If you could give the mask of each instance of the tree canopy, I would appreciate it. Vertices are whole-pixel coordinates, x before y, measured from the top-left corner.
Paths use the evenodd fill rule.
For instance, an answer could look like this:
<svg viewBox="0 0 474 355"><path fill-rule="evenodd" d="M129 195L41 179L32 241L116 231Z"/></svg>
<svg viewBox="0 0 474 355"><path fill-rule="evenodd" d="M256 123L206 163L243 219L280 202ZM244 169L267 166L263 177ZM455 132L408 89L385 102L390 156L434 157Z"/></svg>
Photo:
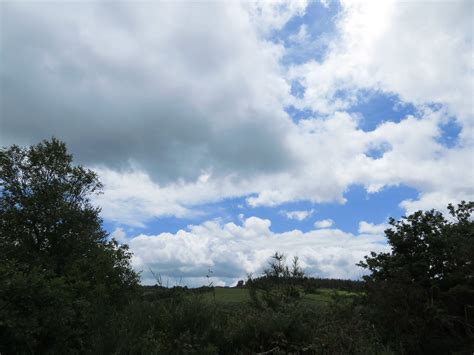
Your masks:
<svg viewBox="0 0 474 355"><path fill-rule="evenodd" d="M130 260L131 256L126 247L109 238L102 226L102 221L99 215L100 209L92 205L90 197L101 190L102 185L93 171L74 165L64 143L54 138L27 148L22 148L16 145L0 150L0 336L0 352L42 352L46 350L59 352L63 349L82 351L88 347L83 340L97 333L97 329L92 329L91 324L99 324L105 320L107 311L124 303L138 283L138 275L131 269Z"/></svg>
<svg viewBox="0 0 474 355"><path fill-rule="evenodd" d="M433 210L424 212L419 211L398 221L391 218L389 228L385 231L392 252L377 254L373 252L359 265L369 270L371 274L365 277L368 301L374 322L384 330L386 339L397 343L405 353L446 353L471 349L473 344L474 318L474 223L471 217L474 207L474 202L462 202L457 206L449 205L449 220L440 212Z"/></svg>

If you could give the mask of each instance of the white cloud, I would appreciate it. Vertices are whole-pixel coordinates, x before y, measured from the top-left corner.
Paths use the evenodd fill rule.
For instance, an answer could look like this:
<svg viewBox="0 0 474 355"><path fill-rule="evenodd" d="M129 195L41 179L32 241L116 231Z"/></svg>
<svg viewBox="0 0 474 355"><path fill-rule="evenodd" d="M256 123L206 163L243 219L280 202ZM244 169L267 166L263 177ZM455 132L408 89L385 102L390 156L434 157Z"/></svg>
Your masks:
<svg viewBox="0 0 474 355"><path fill-rule="evenodd" d="M283 211L284 215L289 219L293 219L295 220L302 221L311 216L314 212L314 210L312 209L310 210L303 210L287 211Z"/></svg>
<svg viewBox="0 0 474 355"><path fill-rule="evenodd" d="M444 208L449 201L474 200L472 21L472 2L438 2L344 1L337 22L338 34L324 37L329 49L323 59L284 69L280 63L287 49L269 39L272 33L306 11L307 1L208 2L121 2L110 6L100 2L77 2L49 5L43 2L1 2L1 124L0 145L33 143L53 135L65 140L78 161L96 170L106 188L96 201L105 220L140 228L153 219L166 216L191 217L201 213L198 205L244 196L249 206L274 206L299 200L346 203L344 194L351 185L361 184L372 194L388 187L406 185L419 190L419 197L399 204L409 213L417 209ZM128 241L134 254L134 267L144 271L144 282L152 282L149 267L173 283L206 284L208 269L213 269L213 284L231 284L248 273L260 273L269 256L277 251L299 256L303 266L311 276L357 278L363 272L354 265L369 252L387 250L381 226L362 221L357 236L332 228L332 220L316 221L315 230L273 233L270 220L239 215L240 225L210 221L170 234L129 236L119 227L111 235L121 242ZM366 91L397 95L402 103L413 102L419 111L394 123L381 116L377 127L369 133L359 129L363 117L343 111L363 99ZM461 139L452 149L440 144L441 127L453 116L462 124ZM314 110L314 115L293 123L283 109L289 104ZM302 100L291 96L289 81L298 79L305 89ZM292 41L310 41L307 24L300 26ZM304 221L313 211L288 211L286 217ZM383 150L379 158L370 157L370 150ZM442 103L441 109L429 109L430 103Z"/></svg>
<svg viewBox="0 0 474 355"><path fill-rule="evenodd" d="M248 1L243 3L250 15L251 20L256 28L264 34L267 34L271 31L281 29L292 17L304 15L306 8L308 4L308 0L275 0L271 1L263 0L258 0L254 1Z"/></svg>
<svg viewBox="0 0 474 355"><path fill-rule="evenodd" d="M407 185L417 189L420 193L417 200L402 202L401 206L410 212L415 208L443 208L450 202L474 199L474 189L471 183L474 179L471 147L446 148L437 141L440 135L439 124L446 116L441 112L420 112L420 117L408 117L398 123L388 122L379 125L374 131L366 132L358 129L358 118L345 113L338 113L324 120L318 119L301 120L289 133L288 143L293 155L298 156L300 161L285 172L269 174L256 173L251 180L236 174L216 176L209 172L204 172L193 181L181 181L165 184L157 184L145 171L133 170L121 173L107 168L96 168L105 186L105 193L98 198L98 202L103 208L103 217L123 224L142 225L152 218L166 216L188 217L200 212L195 207L201 204L246 195L249 206L275 206L287 202L307 200L317 203L336 201L345 202L344 193L351 184L361 184L372 194L391 186ZM381 157L373 158L367 156L369 149L384 147L385 151Z"/></svg>
<svg viewBox="0 0 474 355"><path fill-rule="evenodd" d="M445 105L468 129L472 129L473 104L472 99L474 81L473 76L472 45L472 15L473 5L471 1L439 1L435 2L407 1L369 1L345 0L341 2L343 9L337 23L338 36L331 44L328 52L322 62L312 61L290 69L290 77L299 79L306 89L304 99L298 103L324 113L346 108L358 101L362 90L380 90L386 93L399 95L402 101L423 104L437 102ZM345 99L337 94L345 90Z"/></svg>
<svg viewBox="0 0 474 355"><path fill-rule="evenodd" d="M298 200L345 203L344 194L351 185L361 184L372 194L391 186L407 185L420 191L417 200L402 201L401 206L408 211L418 208L439 208L462 199L474 199L474 172L472 130L472 47L469 2L436 3L375 1L359 2L343 1L336 36L322 62L312 61L290 69L287 77L280 61L286 52L284 47L269 40L267 36L306 11L307 1L259 1L254 3L222 2L200 3L119 3L115 7L93 2L52 5L28 2L2 2L2 23L1 50L2 68L1 145L31 143L54 135L66 141L78 161L96 169L105 185L105 193L97 199L107 220L140 227L151 219L165 216L188 217L200 212L198 205L234 197L245 197L250 206L274 206ZM360 116L339 111L360 99L360 93L368 89L398 95L403 101L416 103L420 111L397 122L381 122L374 131L364 132L359 128ZM462 140L452 149L437 142L443 134L439 127L454 114L463 123ZM309 107L320 112L296 123L292 122L283 108L293 100L301 108ZM298 78L306 89L303 100L292 98L287 79ZM437 111L429 110L425 104L439 101L445 106ZM370 149L384 149L382 157L373 158L368 155ZM341 90L349 93L345 99L337 95Z"/></svg>
<svg viewBox="0 0 474 355"><path fill-rule="evenodd" d="M314 230L304 233L298 230L282 233L275 233L270 230L271 221L252 216L245 220L241 226L233 223L221 224L216 221L208 221L199 225L189 226L188 230L180 230L176 234L164 233L157 235L139 235L129 239L130 249L134 253L133 264L137 270L143 270L143 283L154 283L149 271L150 268L165 279L176 280L180 279L191 285L201 285L207 283L205 276L210 268L213 272L213 280L220 283L233 284L239 279L245 278L248 273L256 275L261 273L271 255L276 251L284 252L288 258L298 255L304 269L312 276L344 278L359 278L364 271L354 265L371 251L384 251L388 248L383 237L374 235L363 235L357 236L335 229Z"/></svg>
<svg viewBox="0 0 474 355"><path fill-rule="evenodd" d="M344 191L352 184L363 184L369 192L375 193L386 187L404 185L410 186L420 191L420 199L425 200L427 195L435 193L441 198L436 201L432 199L428 202L437 202L432 208L441 208L451 201L474 198L474 189L470 181L474 180L473 146L469 144L448 148L437 142L442 133L438 127L447 117L442 111L434 112L426 110L415 117L409 116L397 123L387 122L380 125L373 131L367 132L358 129L357 117L338 113L324 120L314 119L300 121L297 132L291 141L295 150L304 162L301 167L278 183L268 183L266 189L256 196L249 198L250 205L276 205L283 202L299 199L308 199L316 203L334 200L344 202ZM377 147L386 147L384 154L378 158L372 158L367 155L370 150ZM429 207L427 203L422 203L423 207Z"/></svg>
<svg viewBox="0 0 474 355"><path fill-rule="evenodd" d="M332 227L334 223L334 221L330 219L326 219L322 220L319 220L314 223L314 227L320 229L326 229Z"/></svg>
<svg viewBox="0 0 474 355"><path fill-rule="evenodd" d="M359 224L358 232L361 234L376 234L380 235L381 234L383 235L384 231L389 227L386 223L379 224L375 224L368 222L364 221L360 221Z"/></svg>

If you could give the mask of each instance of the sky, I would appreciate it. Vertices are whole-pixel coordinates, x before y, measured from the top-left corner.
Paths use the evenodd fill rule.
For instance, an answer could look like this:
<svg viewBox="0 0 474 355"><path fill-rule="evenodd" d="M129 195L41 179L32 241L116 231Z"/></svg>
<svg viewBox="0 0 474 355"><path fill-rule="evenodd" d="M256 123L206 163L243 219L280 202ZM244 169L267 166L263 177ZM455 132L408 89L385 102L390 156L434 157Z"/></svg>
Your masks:
<svg viewBox="0 0 474 355"><path fill-rule="evenodd" d="M355 265L371 252L389 251L384 232L389 217L399 218L421 209L445 209L448 203L474 199L473 22L474 1L356 1L352 0L290 1L60 1L0 1L0 146L30 145L53 136L65 141L76 162L96 171L104 185L103 194L94 197L108 232L121 243L127 243L134 254L132 263L146 285L155 283L151 270L169 285L232 285L250 275L259 276L273 252L283 252L289 260L297 254L308 276L359 279L365 272Z"/></svg>

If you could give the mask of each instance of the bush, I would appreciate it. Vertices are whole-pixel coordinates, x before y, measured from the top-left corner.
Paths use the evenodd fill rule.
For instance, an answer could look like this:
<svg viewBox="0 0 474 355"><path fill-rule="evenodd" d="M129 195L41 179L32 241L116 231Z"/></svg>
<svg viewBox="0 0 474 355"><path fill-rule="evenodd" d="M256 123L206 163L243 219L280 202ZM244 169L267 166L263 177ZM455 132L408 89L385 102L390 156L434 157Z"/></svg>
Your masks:
<svg viewBox="0 0 474 355"><path fill-rule="evenodd" d="M359 264L372 273L365 277L369 317L378 327L385 340L400 352L413 353L449 353L455 351L468 352L473 350L474 308L474 223L470 216L474 208L474 203L463 202L456 207L448 206L453 221L446 220L441 213L433 210L425 212L420 211L396 221L392 219L390 223L392 227L384 231L393 250L389 253L372 254Z"/></svg>

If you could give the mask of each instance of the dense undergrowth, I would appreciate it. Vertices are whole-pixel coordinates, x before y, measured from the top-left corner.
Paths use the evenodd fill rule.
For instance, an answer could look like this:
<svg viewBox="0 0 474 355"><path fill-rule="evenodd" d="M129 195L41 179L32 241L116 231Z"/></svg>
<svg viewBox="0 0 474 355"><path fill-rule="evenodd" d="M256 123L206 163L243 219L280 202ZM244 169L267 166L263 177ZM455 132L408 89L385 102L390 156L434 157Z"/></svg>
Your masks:
<svg viewBox="0 0 474 355"><path fill-rule="evenodd" d="M364 320L363 309L358 298L345 294L340 295L336 292L330 296L330 302L320 302L306 298L303 293L297 294L287 297L281 294L282 289L273 289L270 296L257 289L258 297L266 299L258 301L252 297L247 301L237 302L228 302L224 299L216 300L205 295L213 290L188 290L181 288L166 289L156 287L131 304L111 322L106 339L102 337L97 343L98 351L109 353L175 354L184 353L214 354L219 353L238 354L261 353L284 354L288 353L311 354L342 354L355 353L359 354L380 353L386 350L378 338L370 323Z"/></svg>

